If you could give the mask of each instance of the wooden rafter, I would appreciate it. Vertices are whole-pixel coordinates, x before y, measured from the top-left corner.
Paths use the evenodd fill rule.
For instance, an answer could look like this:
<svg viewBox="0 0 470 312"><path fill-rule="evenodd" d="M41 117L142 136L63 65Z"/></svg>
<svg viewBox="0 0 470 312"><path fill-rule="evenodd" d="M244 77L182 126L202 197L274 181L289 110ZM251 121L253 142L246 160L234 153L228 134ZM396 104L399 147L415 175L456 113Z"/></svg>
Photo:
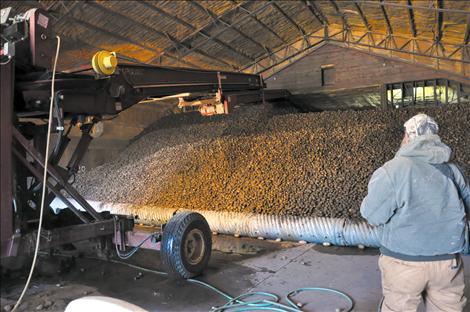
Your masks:
<svg viewBox="0 0 470 312"><path fill-rule="evenodd" d="M423 10L432 11L461 14L467 15L469 14L468 10L457 9L449 8L439 8L431 6L414 5L409 1L405 4L398 2L386 1L382 4L381 3L377 1L363 0L357 0L363 5L374 6L381 5L387 6L393 8L393 7L400 8L409 8Z"/></svg>
<svg viewBox="0 0 470 312"><path fill-rule="evenodd" d="M391 25L390 18L389 20L388 14L384 5L384 0L381 0L381 6L380 6L382 11L385 22L386 23L387 31L388 34L393 34L393 29Z"/></svg>
<svg viewBox="0 0 470 312"><path fill-rule="evenodd" d="M162 56L166 65L179 63L194 67L199 67L205 64L239 70L247 64L257 63L269 55L274 56L273 61L281 61L285 57L280 53L270 53L294 39L299 43L285 48L291 52L296 50L300 51L315 42L309 34L310 28L303 26L310 21L316 29L323 25L321 32L325 41L340 42L341 40L352 47L359 46L391 51L388 55L401 57L401 53L430 57L454 62L460 59L468 61L470 57L470 12L461 6L453 6L452 1L432 0L432 5L423 4L418 1L360 0L348 0L350 10L339 0L316 1L312 0L296 0L306 15L296 16L288 9L281 5L282 1L270 0L255 2L251 0L226 0L223 12L217 11L202 1L185 1L185 6L200 5L209 18L204 17L200 27L194 20L199 14L187 17L177 14L176 10L179 6L155 4L151 1L143 1L138 9L142 11L154 10L156 19L163 19L161 26L166 21L173 21L172 25L181 25L183 33L169 28L154 27L150 24L111 5L107 6L99 1L75 1L25 0L36 6L40 3L42 7L49 8L57 28L65 31L81 25L115 41L126 42L151 52L155 57L145 62L149 62ZM135 33L114 32L103 23L97 23L88 19L86 9L81 15L68 12L82 6L91 5L100 6L103 11L103 16L108 15L113 19L118 19L130 26L131 21L135 28ZM279 24L267 15L260 14L258 10L261 6L274 9L283 22ZM403 29L393 24L392 13L403 13L407 28ZM161 45L151 41L142 41L136 33L148 33L152 30L154 36ZM459 35L454 31L447 32L445 19L449 19L449 24L454 25L458 23L463 29ZM189 53L194 53L199 60L198 65L183 61ZM232 44L234 38L246 44L247 50ZM328 35L342 26L344 31L335 37ZM359 26L354 24L348 13L356 14L355 21L361 18ZM425 38L424 25L433 33L432 38ZM419 12L429 12L430 20L421 19ZM369 15L368 7L376 7L376 14ZM242 25L241 19L250 21L251 28ZM292 30L290 34L280 31L285 26ZM232 36L218 36L225 31ZM419 63L422 58L409 57ZM440 62L443 69L447 68L447 63ZM456 38L461 44L451 44ZM375 42L366 37L374 35ZM262 32L262 36L257 37L252 35ZM70 19L72 26L66 26ZM261 68L267 64L263 63L257 68ZM323 14L327 9L328 15Z"/></svg>
<svg viewBox="0 0 470 312"><path fill-rule="evenodd" d="M191 44L190 41L191 40L195 37L201 32L207 32L213 25L214 21L210 21L212 22L207 23L203 26L197 29L179 40L183 43ZM217 17L217 19L221 19L225 16L232 13L240 7L243 3L242 1L232 8L229 9ZM192 46L194 47L192 49L184 51L180 57L184 57L193 52L193 49L201 47L203 45L197 45L197 47ZM161 56L157 56L148 61L151 63L157 60L161 60ZM163 52L166 53L170 52L170 47L166 47ZM219 34L215 35L213 34L212 33L211 38L216 39ZM210 40L206 38L204 42L205 43L209 41ZM227 29L225 28L224 28L221 33L225 31Z"/></svg>
<svg viewBox="0 0 470 312"><path fill-rule="evenodd" d="M256 14L254 14L248 9L242 5L239 7L241 11L242 11L249 15L252 20L254 21L265 30L285 44L286 42L287 41L283 38L276 32L270 27L268 26L257 17L256 18ZM232 0L233 3L236 3L235 0Z"/></svg>
<svg viewBox="0 0 470 312"><path fill-rule="evenodd" d="M347 18L344 13L340 10L338 5L335 0L329 0L330 3L334 9L336 14L340 16L342 20L343 26L343 28L348 30L351 29L351 28L347 19Z"/></svg>
<svg viewBox="0 0 470 312"><path fill-rule="evenodd" d="M470 39L470 14L468 17L467 15L466 28L466 29L464 37L464 42L463 40L464 45L467 45L469 43Z"/></svg>
<svg viewBox="0 0 470 312"><path fill-rule="evenodd" d="M315 18L324 26L328 26L329 22L328 20L319 7L312 1L308 0L304 0L304 2L308 9Z"/></svg>
<svg viewBox="0 0 470 312"><path fill-rule="evenodd" d="M437 17L435 36L435 40L437 44L440 44L443 34L443 16L444 12L440 10L439 10L437 11L436 12ZM439 9L443 9L443 0L436 0L436 7Z"/></svg>
<svg viewBox="0 0 470 312"><path fill-rule="evenodd" d="M70 15L76 10L81 8L86 2L76 0L78 1L73 1L75 2L70 1L68 6L62 3L61 4L65 11L64 15L58 12L54 12L57 14L50 14L55 19L54 23L57 24L62 21ZM82 48L84 47L88 47L94 50L104 50L104 48L98 45L93 44L89 42L86 42L77 37L73 38L68 38L67 37L60 39L67 44L74 48L77 46ZM124 55L121 51L118 56L119 57L135 63L145 64L146 63L132 57ZM88 60L82 60L78 63L73 65L70 67L74 67L78 64L80 65L89 64L90 61ZM36 1L43 7L44 7L44 3L40 1ZM50 5L49 10L54 6ZM52 4L58 3L57 1ZM60 32L57 34L61 35Z"/></svg>
<svg viewBox="0 0 470 312"><path fill-rule="evenodd" d="M226 27L235 31L238 35L242 37L246 40L252 43L257 46L263 50L263 52L269 52L269 50L266 46L254 39L250 36L246 34L238 28L226 22L222 19L218 19L216 14L212 12L208 9L206 8L196 1L189 1L188 3L194 7L197 8L203 12L204 12L213 20L215 24L218 22Z"/></svg>
<svg viewBox="0 0 470 312"><path fill-rule="evenodd" d="M168 18L192 31L197 31L197 28L191 24L173 14L167 12L160 8L150 4L144 1L138 2L143 5L150 10ZM248 60L254 60L254 58L226 43L216 38L212 38L209 33L203 30L196 33L205 38L206 38L220 46L221 46L230 51ZM186 43L181 40L179 41L183 44Z"/></svg>
<svg viewBox="0 0 470 312"><path fill-rule="evenodd" d="M306 34L306 33L298 23L297 23L283 10L279 7L277 3L273 2L272 1L272 5L276 10L278 12L293 26L298 30L303 38L305 38ZM308 42L307 43L308 45Z"/></svg>
<svg viewBox="0 0 470 312"><path fill-rule="evenodd" d="M246 15L230 24L230 27L225 27L216 32L212 34L212 38L216 38L218 37L227 31L240 24L250 17L248 16L250 15ZM209 40L207 39L193 45L192 48L184 52L180 57L184 57L188 55L194 51L194 49L202 46L206 44ZM268 2L263 4L251 12L251 14L257 14L262 11L266 9L267 7L271 5L271 4L272 3ZM224 16L226 12L225 11L224 13L216 18L219 20ZM209 23L209 25L204 26L203 29L210 27L214 23ZM239 8L237 7L233 9L228 10L231 11ZM188 37L192 37L196 34L192 34Z"/></svg>
<svg viewBox="0 0 470 312"><path fill-rule="evenodd" d="M364 25L368 31L372 31L372 28L365 15L361 7L356 0L354 3L354 5Z"/></svg>
<svg viewBox="0 0 470 312"><path fill-rule="evenodd" d="M317 46L323 42L332 42L346 47L357 48L366 53L370 53L375 54L375 52L365 52L363 48L367 48L397 52L404 54L414 55L424 57L431 59L451 61L462 64L463 67L466 64L470 64L470 60L458 56L451 58L452 55L437 55L434 53L430 53L429 49L423 52L415 49L410 45L410 41L420 41L429 45L434 41L423 39L411 39L398 35L390 35L402 40L407 38L407 42L399 47L383 47L371 41L366 41L350 40L349 37L346 41L338 37L346 37L339 34L347 31L343 29L334 35L332 35L327 38L320 32L308 34L310 40L313 44L310 46ZM259 59L256 64L251 64L244 68L249 72L260 74L266 72L284 62L288 62L290 57L296 57L299 53L308 52L306 51L312 47L308 47L300 51L291 51L290 54L282 58L278 58L277 62L267 62L267 57ZM449 46L459 47L451 54L456 54L463 47L458 45L451 45ZM365 38L368 31L363 31L360 37ZM436 68L436 62L431 62L428 66ZM384 36L384 34L378 33L372 33L377 36ZM298 45L300 38L295 42L290 45ZM289 46L284 46L279 49L287 50ZM331 26L332 31L338 30ZM412 62L416 62L416 60L412 58ZM278 49L274 52L277 53Z"/></svg>
<svg viewBox="0 0 470 312"><path fill-rule="evenodd" d="M105 13L117 18L119 20L127 20L138 27L156 35L162 38L169 40L174 46L178 48L189 49L190 47L182 43L177 39L169 34L155 29L149 26L120 13L105 8L101 5L94 2L86 2L86 4L93 7L103 11ZM234 69L238 68L237 64L230 63L226 61L208 54L198 48L195 52L200 55L210 60L213 60L219 63ZM158 52L159 55L163 55L163 51L153 50ZM178 59L177 55L173 56Z"/></svg>
<svg viewBox="0 0 470 312"><path fill-rule="evenodd" d="M413 6L411 0L407 0L408 6L407 6L409 22L410 26L411 33L413 37L417 37L417 30L415 22Z"/></svg>

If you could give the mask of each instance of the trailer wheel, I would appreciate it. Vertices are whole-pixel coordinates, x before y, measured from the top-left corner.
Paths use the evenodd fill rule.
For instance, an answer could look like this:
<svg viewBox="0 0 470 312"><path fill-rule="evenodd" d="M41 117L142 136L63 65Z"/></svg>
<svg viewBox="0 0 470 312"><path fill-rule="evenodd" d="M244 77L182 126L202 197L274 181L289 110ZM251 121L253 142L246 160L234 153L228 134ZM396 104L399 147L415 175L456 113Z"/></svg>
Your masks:
<svg viewBox="0 0 470 312"><path fill-rule="evenodd" d="M161 246L161 256L162 262L167 271L172 277L191 278L201 274L206 267L210 259L212 243L211 232L208 223L201 214L192 212L183 212L177 214L171 218L164 228Z"/></svg>

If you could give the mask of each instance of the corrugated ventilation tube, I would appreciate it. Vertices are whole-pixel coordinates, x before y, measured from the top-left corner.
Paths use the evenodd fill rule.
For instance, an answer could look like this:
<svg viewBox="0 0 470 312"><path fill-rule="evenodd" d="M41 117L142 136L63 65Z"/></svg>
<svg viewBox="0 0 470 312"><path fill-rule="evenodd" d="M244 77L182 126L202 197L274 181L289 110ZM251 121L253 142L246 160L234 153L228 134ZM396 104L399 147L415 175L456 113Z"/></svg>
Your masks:
<svg viewBox="0 0 470 312"><path fill-rule="evenodd" d="M354 221L341 218L303 217L267 215L248 213L205 211L196 211L206 218L212 231L217 233L269 239L280 239L288 241L303 241L311 243L336 245L341 246L354 246L379 247L378 230L363 221ZM153 224L159 224L167 222L175 213L186 210L164 209L148 205L120 204L89 201L90 205L95 208L98 212L109 211L114 214L124 214L137 216L136 223ZM56 211L67 206L57 199L50 206ZM72 201L75 206L79 207L78 203Z"/></svg>

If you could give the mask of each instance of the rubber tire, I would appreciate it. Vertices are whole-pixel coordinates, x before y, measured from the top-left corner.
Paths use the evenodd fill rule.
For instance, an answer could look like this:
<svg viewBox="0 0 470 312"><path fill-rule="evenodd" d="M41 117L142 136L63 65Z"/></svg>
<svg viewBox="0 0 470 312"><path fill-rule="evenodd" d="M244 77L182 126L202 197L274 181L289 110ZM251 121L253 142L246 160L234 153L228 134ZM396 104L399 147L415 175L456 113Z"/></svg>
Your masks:
<svg viewBox="0 0 470 312"><path fill-rule="evenodd" d="M164 267L171 277L187 279L200 275L207 266L210 258L212 245L212 239L210 227L205 219L201 214L192 212L182 212L173 216L163 229L163 235L161 245L161 259ZM203 232L203 239L205 243L205 253L201 261L197 265L192 265L187 262L183 255L183 243L187 235L194 227Z"/></svg>

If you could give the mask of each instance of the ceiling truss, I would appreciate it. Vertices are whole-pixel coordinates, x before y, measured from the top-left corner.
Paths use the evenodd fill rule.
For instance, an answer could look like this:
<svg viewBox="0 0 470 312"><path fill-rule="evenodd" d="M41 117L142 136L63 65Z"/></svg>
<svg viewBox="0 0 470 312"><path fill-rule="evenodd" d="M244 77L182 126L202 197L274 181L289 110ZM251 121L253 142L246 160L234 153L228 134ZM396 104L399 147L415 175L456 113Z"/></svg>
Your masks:
<svg viewBox="0 0 470 312"><path fill-rule="evenodd" d="M217 38L224 33L229 30L244 22L246 19L250 18L250 15L245 15L245 16L236 21L231 24L225 23L225 27L223 28L219 31L212 35L212 38ZM181 56L181 57L185 57L190 54L194 52L194 49L196 49L206 44L210 40L206 39L200 43L193 45L192 48L184 52ZM267 2L258 8L254 11L251 12L252 15L256 14L267 8L267 7L271 5L271 2ZM213 23L216 23L217 21L221 21L221 15L214 20L213 19ZM175 64L171 60L168 64L170 65ZM233 9L233 10L238 9L238 7Z"/></svg>
<svg viewBox="0 0 470 312"><path fill-rule="evenodd" d="M193 0L186 1L189 5L208 16L207 23L198 28L193 23L174 14L156 3L141 1L140 5L188 30L189 34L182 37L173 33L152 28L144 22L107 7L99 2L87 1L45 1L37 0L24 2L39 3L46 9L51 9L56 25L67 20L120 42L136 46L153 54L149 59L137 60L131 56L121 55L140 63L198 67L202 66L193 62L192 55L226 69L266 74L270 73L291 62L312 50L328 42L377 53L419 62L424 59L433 61L426 64L439 70L441 62L454 62L462 75L468 75L470 71L468 67L470 55L468 44L470 40L470 11L449 7L444 0L433 0L433 6L424 6L420 3L412 0L400 2L361 0L347 0L353 7L364 28L355 26L348 19L347 10L343 10L345 1L328 0L321 3L313 0L298 0L298 4L309 12L312 20L320 27L315 31L308 33L301 23L294 18L275 0L260 2L229 0L230 7L218 15L203 3ZM91 23L74 12L88 5L125 22L167 41L167 46L160 47L150 42L144 42ZM461 44L451 44L446 40L445 23L446 14L464 14L466 25ZM297 31L288 38L264 20L266 15L262 13L270 7ZM416 18L416 10L423 12L433 12L435 21L432 29L433 39L422 37ZM390 18L390 10L400 9L407 14L409 33L397 33ZM273 39L269 44L244 31L241 27L246 20L252 21ZM367 14L369 6L380 9L384 30L377 30ZM217 45L220 49L236 57L220 56L205 48L209 43ZM238 38L249 44L249 49L243 49L232 43ZM82 46L100 48L100 44L88 43L74 37L74 41L80 41ZM237 36L230 40L220 35L230 30ZM332 24L333 16L338 16L339 24Z"/></svg>
<svg viewBox="0 0 470 312"><path fill-rule="evenodd" d="M384 55L390 57L396 57L396 54L407 54L406 60L417 63L416 57L423 57L435 61L429 64L439 71L441 61L454 61L459 63L462 71L470 63L470 59L466 58L458 58L456 53L469 54L469 47L461 45L449 45L449 52L442 54L431 48L435 42L414 38L408 38L397 35L391 35L394 41L398 43L398 47L384 47L385 38L389 35L378 33L373 33L374 37L383 39L378 43L369 40L367 35L368 31L356 32L348 36L352 40L345 41L343 40L345 29L330 27L329 31L326 35L324 29L307 35L309 46L303 46L300 44L303 40L298 39L297 41L282 47L274 52L282 54L281 60L277 62L273 62L268 58L260 59L256 62L244 68L244 71L263 74L265 78L270 76L304 55L311 52L311 50L327 43L337 43L344 47L355 48L371 53Z"/></svg>

